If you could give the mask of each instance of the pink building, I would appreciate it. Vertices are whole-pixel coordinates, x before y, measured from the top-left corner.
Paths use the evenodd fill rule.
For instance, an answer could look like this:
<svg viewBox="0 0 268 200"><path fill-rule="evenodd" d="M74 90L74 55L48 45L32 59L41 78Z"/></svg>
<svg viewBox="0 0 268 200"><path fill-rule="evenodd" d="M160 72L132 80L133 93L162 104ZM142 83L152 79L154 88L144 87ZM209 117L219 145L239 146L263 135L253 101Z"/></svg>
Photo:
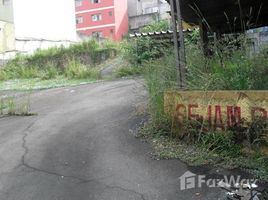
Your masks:
<svg viewBox="0 0 268 200"><path fill-rule="evenodd" d="M128 8L127 0L75 0L76 8L76 24L77 31L81 33L86 35L91 36L98 38L110 38L117 41L120 41L124 35L128 34L128 15L127 6Z"/></svg>

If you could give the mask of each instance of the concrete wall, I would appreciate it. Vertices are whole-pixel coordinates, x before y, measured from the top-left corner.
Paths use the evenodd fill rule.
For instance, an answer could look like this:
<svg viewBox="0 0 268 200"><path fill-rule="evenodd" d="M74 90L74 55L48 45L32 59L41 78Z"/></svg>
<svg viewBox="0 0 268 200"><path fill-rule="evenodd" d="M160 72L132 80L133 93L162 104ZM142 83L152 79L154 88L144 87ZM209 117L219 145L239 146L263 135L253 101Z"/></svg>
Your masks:
<svg viewBox="0 0 268 200"><path fill-rule="evenodd" d="M11 51L15 49L15 40L14 25L11 23L6 22L4 21L0 21L0 53L8 51Z"/></svg>
<svg viewBox="0 0 268 200"><path fill-rule="evenodd" d="M262 47L268 46L268 32L260 32L256 33L248 33L248 38L250 38L251 44L251 46L252 52L257 53L262 49Z"/></svg>
<svg viewBox="0 0 268 200"><path fill-rule="evenodd" d="M203 119L206 125L213 129L223 130L236 124L241 124L243 119L248 122L252 121L255 117L259 116L264 117L266 120L268 116L268 91L204 91L206 92L198 91L179 91L175 92L165 92L165 110L174 120L174 124L179 127L184 123L186 119L191 120L199 119Z"/></svg>
<svg viewBox="0 0 268 200"><path fill-rule="evenodd" d="M139 28L141 28L153 22L157 19L157 14L155 13L151 13L153 14L149 14L136 16L129 17L129 27L131 31L135 31L139 32Z"/></svg>
<svg viewBox="0 0 268 200"><path fill-rule="evenodd" d="M131 30L135 30L140 28L147 24L151 23L157 19L169 19L170 17L168 13L166 12L170 11L170 7L168 3L164 0L139 0L141 1L135 0L128 0L129 20L130 28Z"/></svg>
<svg viewBox="0 0 268 200"><path fill-rule="evenodd" d="M11 1L7 4L5 6L2 0L0 2L0 21L4 21L6 22L13 23L13 13L12 0L9 0Z"/></svg>
<svg viewBox="0 0 268 200"><path fill-rule="evenodd" d="M22 39L29 38L55 40L67 40L76 41L75 11L75 4L73 0L47 0L43 1L33 0L13 0L14 16L14 21L16 38Z"/></svg>
<svg viewBox="0 0 268 200"><path fill-rule="evenodd" d="M116 27L115 38L118 42L119 41L124 37L122 36L127 35L129 29L128 14L128 5L127 0L114 0L115 6L115 21Z"/></svg>
<svg viewBox="0 0 268 200"><path fill-rule="evenodd" d="M0 52L0 60L6 60L11 59L15 57L17 53L24 54L30 54L34 53L37 49L47 49L53 47L60 47L62 46L67 47L74 43L74 42L62 40L54 41L56 40L49 40L31 39L14 39L13 43L15 47L8 50L7 50Z"/></svg>

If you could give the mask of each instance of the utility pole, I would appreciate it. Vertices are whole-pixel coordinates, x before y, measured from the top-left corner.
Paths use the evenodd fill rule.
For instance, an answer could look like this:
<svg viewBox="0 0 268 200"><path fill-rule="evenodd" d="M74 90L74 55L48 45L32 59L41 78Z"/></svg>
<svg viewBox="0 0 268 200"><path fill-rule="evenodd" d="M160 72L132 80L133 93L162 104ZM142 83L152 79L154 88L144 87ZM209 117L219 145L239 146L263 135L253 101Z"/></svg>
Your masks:
<svg viewBox="0 0 268 200"><path fill-rule="evenodd" d="M186 89L186 76L185 78L186 70L186 66L185 47L184 41L183 24L182 20L181 7L180 0L170 0L171 12L173 28L173 37L174 43L175 55L177 71L177 77L178 85L180 89ZM177 26L179 29L179 34L177 31Z"/></svg>

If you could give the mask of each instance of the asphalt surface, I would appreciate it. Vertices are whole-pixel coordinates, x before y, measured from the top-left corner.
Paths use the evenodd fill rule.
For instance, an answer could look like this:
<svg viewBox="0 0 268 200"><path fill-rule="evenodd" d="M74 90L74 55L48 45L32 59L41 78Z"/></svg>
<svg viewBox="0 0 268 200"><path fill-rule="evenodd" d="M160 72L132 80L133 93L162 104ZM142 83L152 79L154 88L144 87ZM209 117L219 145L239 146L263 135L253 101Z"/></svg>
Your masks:
<svg viewBox="0 0 268 200"><path fill-rule="evenodd" d="M179 177L189 169L186 165L177 160L153 160L150 155L151 150L149 144L143 142L134 136L132 129L136 128L143 118L137 114L147 100L145 89L141 80L120 80L93 84L76 87L55 89L33 92L32 97L32 111L39 115L27 117L8 117L0 118L0 200L160 200L221 199L222 191L218 189L201 188L181 191Z"/></svg>

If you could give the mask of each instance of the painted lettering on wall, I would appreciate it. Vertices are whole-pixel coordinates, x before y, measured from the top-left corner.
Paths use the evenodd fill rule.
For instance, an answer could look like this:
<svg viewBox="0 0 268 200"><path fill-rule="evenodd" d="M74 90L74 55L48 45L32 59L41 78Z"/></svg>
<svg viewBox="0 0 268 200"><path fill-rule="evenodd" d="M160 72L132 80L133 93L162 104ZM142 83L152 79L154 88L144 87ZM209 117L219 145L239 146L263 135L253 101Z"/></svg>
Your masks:
<svg viewBox="0 0 268 200"><path fill-rule="evenodd" d="M208 105L206 109L206 114L200 115L202 114L198 114L198 109L202 109L204 112L204 108L202 108L197 104L187 104L189 105L181 104L177 104L176 107L176 115L178 119L182 124L186 117L189 120L197 120L206 121L209 126L214 129L221 129L223 130L228 127L240 126L242 122L242 108L238 106L233 106L229 105L225 106L219 105ZM259 107L252 107L251 110L251 120L253 120L257 117L260 117L267 118L268 113L266 109Z"/></svg>

